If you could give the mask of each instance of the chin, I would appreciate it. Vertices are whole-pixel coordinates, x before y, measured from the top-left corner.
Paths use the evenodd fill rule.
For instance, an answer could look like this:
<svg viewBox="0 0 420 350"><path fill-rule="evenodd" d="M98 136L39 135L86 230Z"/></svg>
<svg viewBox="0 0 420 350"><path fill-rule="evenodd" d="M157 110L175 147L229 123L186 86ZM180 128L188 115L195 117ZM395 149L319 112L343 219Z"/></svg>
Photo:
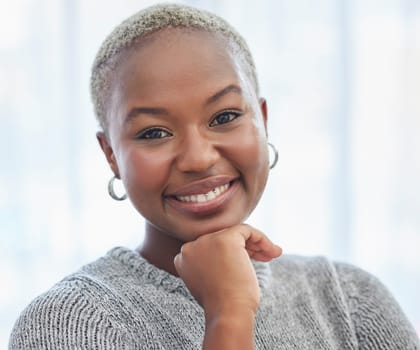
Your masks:
<svg viewBox="0 0 420 350"><path fill-rule="evenodd" d="M204 235L224 230L236 225L243 223L245 219L239 220L241 219L235 219L231 218L230 220L217 220L213 219L206 222L208 220L204 220L201 222L189 225L186 222L184 226L186 225L190 226L188 230L183 229L181 233L183 237L185 237L184 241L192 241Z"/></svg>

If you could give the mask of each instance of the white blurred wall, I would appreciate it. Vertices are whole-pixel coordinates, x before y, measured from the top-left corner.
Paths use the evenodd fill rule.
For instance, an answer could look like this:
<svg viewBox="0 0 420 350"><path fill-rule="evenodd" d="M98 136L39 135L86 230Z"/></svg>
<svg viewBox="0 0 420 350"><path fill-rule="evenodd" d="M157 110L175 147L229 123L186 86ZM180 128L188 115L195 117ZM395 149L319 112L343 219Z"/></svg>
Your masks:
<svg viewBox="0 0 420 350"><path fill-rule="evenodd" d="M377 275L392 291L420 333L420 162L420 6L420 2L413 0L329 0L201 1L183 1L216 12L234 24L248 41L256 59L263 94L269 102L269 137L279 150L279 165L270 173L269 188L250 221L268 234L289 253L324 255L356 264ZM20 311L35 297L67 274L103 254L114 245L136 246L142 238L143 220L127 202L118 203L107 197L106 186L111 174L97 145L95 135L97 128L89 98L88 86L90 66L101 42L113 27L133 12L156 1L0 0L0 279L0 346L5 348L11 328Z"/></svg>

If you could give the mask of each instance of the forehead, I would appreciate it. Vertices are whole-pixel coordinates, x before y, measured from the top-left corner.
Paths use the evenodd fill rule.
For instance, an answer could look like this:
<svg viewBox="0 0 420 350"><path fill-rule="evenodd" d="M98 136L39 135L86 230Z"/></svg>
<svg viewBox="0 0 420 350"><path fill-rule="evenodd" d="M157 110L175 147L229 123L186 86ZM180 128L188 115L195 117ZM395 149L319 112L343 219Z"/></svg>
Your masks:
<svg viewBox="0 0 420 350"><path fill-rule="evenodd" d="M221 85L235 83L244 88L244 81L247 80L239 60L235 56L231 43L225 38L220 35L199 30L171 29L167 29L153 34L142 40L123 54L120 59L115 72L113 81L114 93L130 98L134 93L137 97L140 93L143 97L161 96L166 93L173 94L183 91L192 93L198 89L201 91L205 88L217 88L213 85Z"/></svg>
<svg viewBox="0 0 420 350"><path fill-rule="evenodd" d="M171 53L175 55L171 58L176 58L186 51L197 54L201 52L207 55L211 54L212 56L216 55L231 58L235 58L232 41L218 33L205 31L200 29L188 28L166 28L145 36L135 43L121 55L121 62L129 62L133 56L148 58L155 55L155 58L162 58ZM146 65L146 61L142 63Z"/></svg>

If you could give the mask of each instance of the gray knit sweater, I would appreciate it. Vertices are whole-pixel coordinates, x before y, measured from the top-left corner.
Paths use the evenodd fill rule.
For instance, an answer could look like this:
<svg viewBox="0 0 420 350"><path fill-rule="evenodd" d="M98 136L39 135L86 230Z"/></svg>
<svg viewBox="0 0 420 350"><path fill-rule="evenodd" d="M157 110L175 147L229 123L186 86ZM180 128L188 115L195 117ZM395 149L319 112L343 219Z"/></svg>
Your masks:
<svg viewBox="0 0 420 350"><path fill-rule="evenodd" d="M123 248L114 248L107 255L61 281L44 294L35 299L23 312L17 321L11 335L9 349L173 349L200 349L204 333L203 311L190 294L182 280L154 267L133 251ZM396 302L380 282L368 273L346 264L334 264L323 258L307 258L292 256L283 256L269 264L254 263L262 293L260 308L256 318L255 343L257 349L420 349L419 340Z"/></svg>

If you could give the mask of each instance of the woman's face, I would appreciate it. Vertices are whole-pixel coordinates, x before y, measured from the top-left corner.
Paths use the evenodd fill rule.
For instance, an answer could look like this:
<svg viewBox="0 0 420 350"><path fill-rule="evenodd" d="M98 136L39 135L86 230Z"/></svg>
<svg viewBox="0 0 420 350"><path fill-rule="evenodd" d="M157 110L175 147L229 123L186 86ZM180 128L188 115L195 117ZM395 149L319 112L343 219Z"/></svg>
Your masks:
<svg viewBox="0 0 420 350"><path fill-rule="evenodd" d="M244 221L255 207L264 189L268 173L268 153L266 139L266 106L263 100L259 101L237 58L232 57L225 40L203 31L187 31L171 29L154 35L124 55L119 64L112 80L112 90L108 111L108 137L99 137L103 149L114 172L120 176L132 203L153 229L182 241L191 241L201 235L226 228Z"/></svg>

